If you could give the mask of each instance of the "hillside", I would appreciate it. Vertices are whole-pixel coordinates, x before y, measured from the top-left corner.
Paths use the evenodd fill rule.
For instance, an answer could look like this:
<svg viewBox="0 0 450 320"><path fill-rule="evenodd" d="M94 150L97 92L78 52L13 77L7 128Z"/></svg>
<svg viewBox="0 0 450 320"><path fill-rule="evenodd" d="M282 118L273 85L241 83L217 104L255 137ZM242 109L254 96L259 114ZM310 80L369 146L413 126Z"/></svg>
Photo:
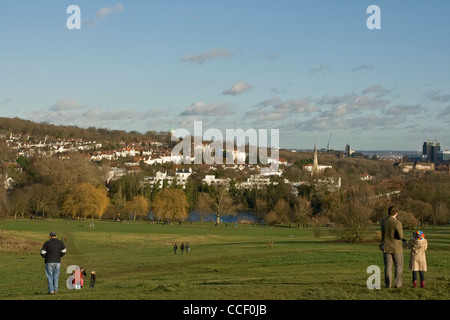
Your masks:
<svg viewBox="0 0 450 320"><path fill-rule="evenodd" d="M17 118L12 118L0 117L0 136L11 134L21 135L29 139L43 139L47 137L59 139L75 139L92 140L102 142L120 143L136 142L144 140L148 140L160 142L164 142L167 138L167 132L147 131L145 134L134 131L128 132L121 130L112 130L105 128L100 128L90 127L86 129L75 126L69 126L57 125L46 123L38 123L28 120Z"/></svg>

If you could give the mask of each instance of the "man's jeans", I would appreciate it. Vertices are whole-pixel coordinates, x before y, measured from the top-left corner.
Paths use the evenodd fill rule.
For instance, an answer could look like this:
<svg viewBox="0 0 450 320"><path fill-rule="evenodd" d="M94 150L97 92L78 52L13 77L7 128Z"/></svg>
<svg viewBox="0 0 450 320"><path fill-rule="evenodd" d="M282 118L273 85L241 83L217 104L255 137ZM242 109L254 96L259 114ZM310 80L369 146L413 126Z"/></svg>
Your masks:
<svg viewBox="0 0 450 320"><path fill-rule="evenodd" d="M58 290L58 282L60 271L60 263L46 263L45 266L46 273L48 286L48 293L53 293Z"/></svg>
<svg viewBox="0 0 450 320"><path fill-rule="evenodd" d="M386 288L391 288L392 284L392 267L395 266L395 286L398 288L402 287L402 282L403 260L403 253L385 253L383 254L385 269L385 284Z"/></svg>

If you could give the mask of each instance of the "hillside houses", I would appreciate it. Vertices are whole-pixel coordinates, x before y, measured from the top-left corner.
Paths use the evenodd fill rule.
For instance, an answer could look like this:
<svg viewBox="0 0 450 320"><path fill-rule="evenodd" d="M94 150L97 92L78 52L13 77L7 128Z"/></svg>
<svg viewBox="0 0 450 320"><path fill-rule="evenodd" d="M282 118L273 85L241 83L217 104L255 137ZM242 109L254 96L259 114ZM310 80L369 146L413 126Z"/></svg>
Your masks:
<svg viewBox="0 0 450 320"><path fill-rule="evenodd" d="M35 141L31 140L29 136L23 137L17 134L10 134L8 138L5 141L10 148L17 151L18 155L26 156L30 157L34 155L42 155L51 156L71 152L87 151L101 149L103 145L95 141L84 141L81 139L59 139L49 138L47 135L44 139Z"/></svg>
<svg viewBox="0 0 450 320"><path fill-rule="evenodd" d="M109 169L104 180L108 186L125 176L131 174L141 172L145 165L154 166L186 162L185 155L173 155L167 144L148 141L142 141L130 143L115 143L108 141L101 142L79 139L59 139L46 136L41 139L33 139L28 136L22 136L18 134L9 134L3 136L8 146L20 156L28 157L39 156L56 156L61 159L69 159L69 154L73 152L79 153L92 162L109 162ZM234 163L227 163L224 158L224 164L213 164L205 165L210 172L218 170L232 171L228 175L239 177L236 184L237 188L260 188L271 183L278 184L274 179L280 178L283 172L278 165L288 165L288 161L282 157L277 162L276 171L264 170L271 165L251 164L246 162L248 155L241 150L235 149L226 151L233 159ZM172 173L160 170L153 176L145 176L142 183L151 187L157 185L161 188L168 185L176 185L185 188L189 177L193 173L192 168L187 169L177 169ZM230 178L219 178L212 174L205 174L201 182L210 185L227 185L231 182ZM4 178L5 188L12 189L14 184L14 180ZM201 144L201 153L210 152L208 144ZM189 159L192 164L196 158L192 157Z"/></svg>

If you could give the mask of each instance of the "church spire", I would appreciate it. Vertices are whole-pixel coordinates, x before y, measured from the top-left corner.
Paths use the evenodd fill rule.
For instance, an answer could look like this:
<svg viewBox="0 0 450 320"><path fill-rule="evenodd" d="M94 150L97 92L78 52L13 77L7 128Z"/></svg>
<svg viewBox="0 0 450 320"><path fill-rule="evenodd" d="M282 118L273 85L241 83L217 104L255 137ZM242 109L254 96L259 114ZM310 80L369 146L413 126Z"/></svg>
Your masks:
<svg viewBox="0 0 450 320"><path fill-rule="evenodd" d="M318 173L319 169L318 159L317 154L316 143L314 146L314 152L313 165L311 173L313 174Z"/></svg>

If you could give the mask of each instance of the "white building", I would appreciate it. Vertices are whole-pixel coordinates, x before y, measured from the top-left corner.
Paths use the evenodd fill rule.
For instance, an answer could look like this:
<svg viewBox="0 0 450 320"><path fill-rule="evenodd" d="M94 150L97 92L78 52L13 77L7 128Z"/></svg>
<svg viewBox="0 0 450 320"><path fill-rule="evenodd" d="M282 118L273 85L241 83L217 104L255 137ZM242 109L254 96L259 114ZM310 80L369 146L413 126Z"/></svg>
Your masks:
<svg viewBox="0 0 450 320"><path fill-rule="evenodd" d="M113 181L117 180L126 175L126 169L124 168L115 167L111 167L110 171L107 173L106 177L106 181L108 184L112 181Z"/></svg>
<svg viewBox="0 0 450 320"><path fill-rule="evenodd" d="M202 181L207 184L210 185L226 185L230 183L230 179L228 178L224 179L220 178L216 178L215 175L205 175L204 179Z"/></svg>
<svg viewBox="0 0 450 320"><path fill-rule="evenodd" d="M239 182L238 187L243 188L251 188L255 187L259 189L260 187L269 185L270 183L270 178L267 176L256 175L252 175L246 180L248 181L240 183Z"/></svg>
<svg viewBox="0 0 450 320"><path fill-rule="evenodd" d="M152 188L155 184L159 184L159 188L162 189L165 182L169 186L174 183L178 186L182 186L183 189L185 189L189 177L192 173L192 169L190 168L188 169L181 169L176 171L174 175L170 175L166 172L162 172L158 171L154 177L149 176L144 178L144 184L149 184Z"/></svg>

